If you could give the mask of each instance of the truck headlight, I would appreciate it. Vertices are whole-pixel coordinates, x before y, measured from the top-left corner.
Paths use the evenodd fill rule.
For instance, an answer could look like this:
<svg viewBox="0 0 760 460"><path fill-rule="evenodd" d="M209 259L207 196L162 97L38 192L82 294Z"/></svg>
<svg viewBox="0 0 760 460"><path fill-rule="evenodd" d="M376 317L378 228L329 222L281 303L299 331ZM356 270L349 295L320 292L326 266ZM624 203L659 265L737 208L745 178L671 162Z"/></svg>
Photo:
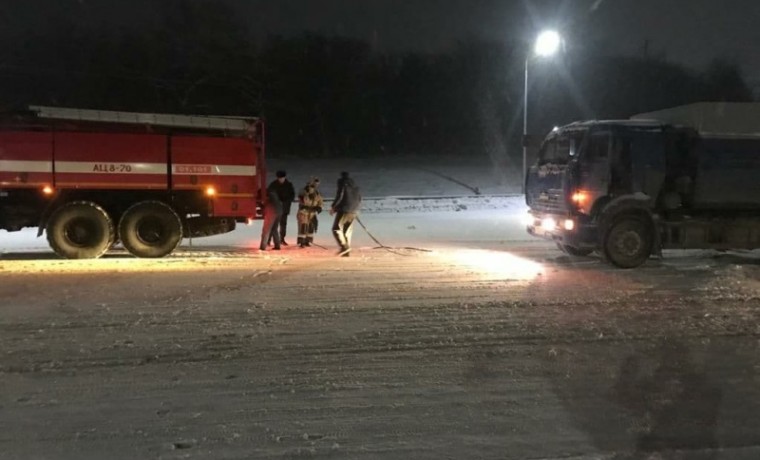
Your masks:
<svg viewBox="0 0 760 460"><path fill-rule="evenodd" d="M551 231L556 229L557 225L557 223L555 219L551 217L547 217L543 219L542 218L541 224L542 228L547 231Z"/></svg>

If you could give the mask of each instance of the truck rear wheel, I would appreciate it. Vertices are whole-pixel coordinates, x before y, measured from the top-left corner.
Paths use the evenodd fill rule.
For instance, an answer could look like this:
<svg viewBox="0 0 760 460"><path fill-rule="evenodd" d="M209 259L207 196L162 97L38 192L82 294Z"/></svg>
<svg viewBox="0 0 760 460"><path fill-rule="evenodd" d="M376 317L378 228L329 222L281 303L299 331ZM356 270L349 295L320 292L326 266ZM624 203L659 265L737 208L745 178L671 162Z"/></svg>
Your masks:
<svg viewBox="0 0 760 460"><path fill-rule="evenodd" d="M643 219L634 217L624 217L613 224L607 233L604 244L604 253L607 259L614 265L621 268L633 268L641 265L650 257L653 237L650 227Z"/></svg>
<svg viewBox="0 0 760 460"><path fill-rule="evenodd" d="M71 259L97 258L104 254L111 246L114 239L114 233L113 222L104 209L92 202L79 201L65 204L56 210L51 216L46 225L46 232L49 245L59 256Z"/></svg>
<svg viewBox="0 0 760 460"><path fill-rule="evenodd" d="M124 247L132 254L138 257L149 258L159 258L167 255L174 251L181 241L183 232L181 220L175 211L165 203L158 201L144 201L133 205L124 212L119 224L119 236Z"/></svg>

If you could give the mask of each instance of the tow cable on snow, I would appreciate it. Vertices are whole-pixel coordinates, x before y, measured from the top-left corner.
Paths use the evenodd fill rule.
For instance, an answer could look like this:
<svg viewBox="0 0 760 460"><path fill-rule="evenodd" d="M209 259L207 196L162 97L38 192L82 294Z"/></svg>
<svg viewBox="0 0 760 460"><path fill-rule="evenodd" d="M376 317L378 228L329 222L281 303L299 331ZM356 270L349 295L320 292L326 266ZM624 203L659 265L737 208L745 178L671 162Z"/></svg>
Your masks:
<svg viewBox="0 0 760 460"><path fill-rule="evenodd" d="M398 250L408 250L424 252L432 252L431 250L412 247L390 247L385 245L378 240L368 229L361 220L357 216L356 220L368 235L374 242L378 244L378 247L372 249L384 249L392 253L403 256L409 256L409 254L398 252Z"/></svg>
<svg viewBox="0 0 760 460"><path fill-rule="evenodd" d="M319 244L315 243L313 241L309 243L309 245L317 247L324 250L328 250L328 248Z"/></svg>

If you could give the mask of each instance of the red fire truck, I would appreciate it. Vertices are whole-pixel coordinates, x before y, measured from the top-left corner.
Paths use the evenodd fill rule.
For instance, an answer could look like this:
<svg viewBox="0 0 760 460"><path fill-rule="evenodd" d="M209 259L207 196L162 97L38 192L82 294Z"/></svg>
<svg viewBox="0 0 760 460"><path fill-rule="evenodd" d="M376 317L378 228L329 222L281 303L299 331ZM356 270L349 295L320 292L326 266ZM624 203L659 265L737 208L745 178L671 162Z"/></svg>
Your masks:
<svg viewBox="0 0 760 460"><path fill-rule="evenodd" d="M3 115L0 119L0 229L16 231L26 227L39 227L38 237L45 231L50 247L63 258L98 258L119 241L132 254L139 257L162 257L171 253L184 238L215 235L232 231L237 223L260 217L266 188L263 122L258 118L192 116L102 111L33 106L27 111Z"/></svg>

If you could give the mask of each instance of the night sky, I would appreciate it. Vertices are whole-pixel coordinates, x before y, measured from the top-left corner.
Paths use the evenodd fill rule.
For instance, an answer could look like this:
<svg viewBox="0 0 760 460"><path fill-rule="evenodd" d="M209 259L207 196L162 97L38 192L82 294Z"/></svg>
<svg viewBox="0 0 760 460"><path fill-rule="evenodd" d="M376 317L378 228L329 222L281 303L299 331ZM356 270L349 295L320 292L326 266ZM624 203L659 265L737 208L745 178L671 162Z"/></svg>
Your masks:
<svg viewBox="0 0 760 460"><path fill-rule="evenodd" d="M593 47L611 54L642 54L646 41L650 53L695 68L702 67L715 57L729 58L740 64L751 83L760 85L760 0L390 0L227 0L239 13L238 19L249 31L253 39L263 39L269 34L291 35L311 31L350 36L367 40L383 51L436 51L450 46L458 40L473 38L496 40L531 40L536 31L544 27L558 27L568 38L568 46L579 48ZM77 8L81 21L104 27L135 27L153 21L157 0L26 0L0 9L0 24L5 30L0 32L27 33L31 30L42 31L54 24L60 9Z"/></svg>

